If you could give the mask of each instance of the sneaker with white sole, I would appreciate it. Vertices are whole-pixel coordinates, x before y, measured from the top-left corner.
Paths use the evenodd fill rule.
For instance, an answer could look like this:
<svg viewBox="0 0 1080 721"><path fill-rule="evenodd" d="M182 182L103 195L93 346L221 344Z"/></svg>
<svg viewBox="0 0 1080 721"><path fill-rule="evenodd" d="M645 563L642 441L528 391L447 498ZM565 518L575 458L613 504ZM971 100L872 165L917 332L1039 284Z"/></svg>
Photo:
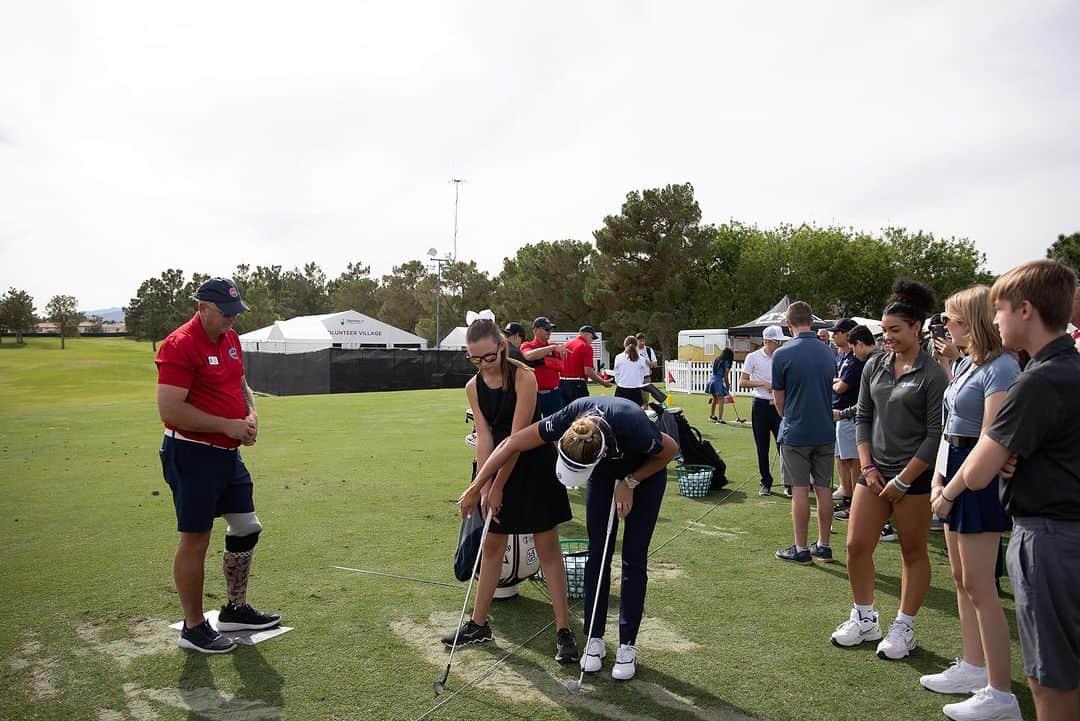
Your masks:
<svg viewBox="0 0 1080 721"><path fill-rule="evenodd" d="M636 647L626 644L621 644L617 650L615 663L612 669L611 675L613 680L624 681L633 678L636 673Z"/></svg>
<svg viewBox="0 0 1080 721"><path fill-rule="evenodd" d="M184 649L195 651L206 654L216 654L232 652L238 645L233 638L226 636L217 631L204 619L202 623L192 628L188 628L184 622L178 641L178 647Z"/></svg>
<svg viewBox="0 0 1080 721"><path fill-rule="evenodd" d="M886 637L880 642L877 648L877 657L887 660L899 660L908 656L916 647L914 629L908 624L898 619L890 624Z"/></svg>
<svg viewBox="0 0 1080 721"><path fill-rule="evenodd" d="M838 647L853 647L866 642L872 642L881 639L881 629L876 611L870 618L862 618L858 610L852 607L849 619L838 626L831 636L831 642Z"/></svg>
<svg viewBox="0 0 1080 721"><path fill-rule="evenodd" d="M964 694L973 693L987 685L988 681L986 668L977 668L963 662L958 658L946 669L940 673L920 676L920 684L925 688L936 693L947 694Z"/></svg>
<svg viewBox="0 0 1080 721"><path fill-rule="evenodd" d="M271 628L280 624L280 615L276 613L263 613L246 603L241 606L236 606L230 602L221 608L216 626L221 631L259 630Z"/></svg>
<svg viewBox="0 0 1080 721"><path fill-rule="evenodd" d="M1004 694L990 690L988 686L978 689L968 700L943 706L943 712L947 717L956 721L1023 721L1017 698L1012 694ZM1008 697L1003 701L1002 696Z"/></svg>
<svg viewBox="0 0 1080 721"><path fill-rule="evenodd" d="M844 490L842 486L838 486L832 493L832 499L836 501L841 501L844 497Z"/></svg>
<svg viewBox="0 0 1080 721"><path fill-rule="evenodd" d="M880 540L884 542L893 542L898 540L898 535L894 527L891 522L886 522L880 534Z"/></svg>
<svg viewBox="0 0 1080 721"><path fill-rule="evenodd" d="M602 660L606 655L606 650L603 639L594 637L589 639L586 645L585 653L581 655L580 662L580 669L586 673L595 673L602 669Z"/></svg>

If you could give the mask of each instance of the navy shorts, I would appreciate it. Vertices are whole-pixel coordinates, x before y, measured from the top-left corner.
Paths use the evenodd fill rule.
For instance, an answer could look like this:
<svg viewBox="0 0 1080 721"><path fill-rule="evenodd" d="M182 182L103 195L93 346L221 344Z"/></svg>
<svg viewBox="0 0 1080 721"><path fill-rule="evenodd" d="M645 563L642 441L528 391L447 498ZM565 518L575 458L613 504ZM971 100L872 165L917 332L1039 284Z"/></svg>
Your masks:
<svg viewBox="0 0 1080 721"><path fill-rule="evenodd" d="M160 452L164 479L171 489L177 518L177 530L181 532L199 533L211 530L215 518L227 513L254 513L252 481L238 450L228 450L165 436Z"/></svg>
<svg viewBox="0 0 1080 721"><path fill-rule="evenodd" d="M999 496L999 479L995 476L989 485L977 491L967 490L959 494L945 522L951 532L966 534L1008 531L1012 525L1011 520L1001 504ZM971 448L957 448L951 445L948 449L947 482L951 480L971 451Z"/></svg>

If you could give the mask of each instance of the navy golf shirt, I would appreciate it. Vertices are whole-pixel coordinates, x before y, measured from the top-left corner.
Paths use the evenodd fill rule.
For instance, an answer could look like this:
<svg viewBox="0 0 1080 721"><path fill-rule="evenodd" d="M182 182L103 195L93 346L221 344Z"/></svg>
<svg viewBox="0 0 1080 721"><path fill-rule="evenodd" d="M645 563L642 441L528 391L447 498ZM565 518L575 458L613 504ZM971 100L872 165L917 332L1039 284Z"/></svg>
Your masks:
<svg viewBox="0 0 1080 721"><path fill-rule="evenodd" d="M795 446L815 446L835 443L835 428L832 413L832 383L836 370L834 353L810 331L805 331L775 351L772 366L772 388L785 392L783 417L778 438L780 444Z"/></svg>
<svg viewBox="0 0 1080 721"><path fill-rule="evenodd" d="M663 448L660 431L648 418L639 405L621 397L593 396L575 400L557 412L539 421L539 435L547 442L556 442L580 415L594 409L600 413L609 426L613 435L606 435L607 453L593 474L603 477L620 478L635 470L643 464L647 456L659 454Z"/></svg>

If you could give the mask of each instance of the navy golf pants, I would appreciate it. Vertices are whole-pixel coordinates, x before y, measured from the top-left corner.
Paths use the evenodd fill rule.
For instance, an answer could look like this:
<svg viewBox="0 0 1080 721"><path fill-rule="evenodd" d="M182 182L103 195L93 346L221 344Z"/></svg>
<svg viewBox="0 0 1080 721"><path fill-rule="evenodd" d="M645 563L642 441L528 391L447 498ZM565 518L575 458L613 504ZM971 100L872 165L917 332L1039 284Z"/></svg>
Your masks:
<svg viewBox="0 0 1080 721"><path fill-rule="evenodd" d="M647 582L647 565L648 549L657 521L667 479L667 473L664 469L643 481L635 490L631 512L623 521L624 531L621 551L622 561L622 574L620 598L619 633L620 644L635 644L643 613ZM615 539L620 521L616 513L606 559L600 560L605 541L604 537L615 484L617 479L594 473L587 485L586 510L589 553L585 569L584 633L588 639L592 611L600 568L604 569L603 582L599 589L596 626L591 631L592 637L603 638L605 631L610 585L610 569Z"/></svg>
<svg viewBox="0 0 1080 721"><path fill-rule="evenodd" d="M771 455L774 451L778 436L781 419L774 405L766 399L753 398L751 419L753 434L757 452L758 466L762 484L768 488L772 488L773 480L770 468ZM773 439L770 442L770 433Z"/></svg>

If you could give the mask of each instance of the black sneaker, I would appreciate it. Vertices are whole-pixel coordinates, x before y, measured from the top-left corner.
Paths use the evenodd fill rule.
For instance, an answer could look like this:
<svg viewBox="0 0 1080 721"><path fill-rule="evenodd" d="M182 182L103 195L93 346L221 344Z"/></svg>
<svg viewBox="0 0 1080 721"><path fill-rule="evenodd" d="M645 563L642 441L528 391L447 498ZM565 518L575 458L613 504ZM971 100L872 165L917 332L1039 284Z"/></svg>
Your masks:
<svg viewBox="0 0 1080 721"><path fill-rule="evenodd" d="M880 539L882 541L889 542L898 541L898 536L891 522L886 522L881 532Z"/></svg>
<svg viewBox="0 0 1080 721"><path fill-rule="evenodd" d="M565 664L573 663L579 661L579 652L574 632L568 628L558 629L556 640L557 652L555 656L555 660L560 663Z"/></svg>
<svg viewBox="0 0 1080 721"><path fill-rule="evenodd" d="M811 554L809 549L798 551L796 545L792 545L786 548L776 551L774 556L778 559L798 563L802 565L811 565L812 561Z"/></svg>
<svg viewBox="0 0 1080 721"><path fill-rule="evenodd" d="M234 650L237 645L236 641L230 637L224 635L213 629L205 619L202 623L193 628L188 628L184 622L178 641L178 647L206 654L216 654L227 653Z"/></svg>
<svg viewBox="0 0 1080 721"><path fill-rule="evenodd" d="M791 486L785 485L783 493L784 497L790 499L793 497Z"/></svg>
<svg viewBox="0 0 1080 721"><path fill-rule="evenodd" d="M824 563L832 563L834 559L830 546L819 545L816 541L810 545L809 550L811 557L816 559Z"/></svg>
<svg viewBox="0 0 1080 721"><path fill-rule="evenodd" d="M239 607L230 603L222 607L219 616L217 625L220 630L225 631L258 630L270 628L280 624L280 615L272 613L262 613L247 603Z"/></svg>
<svg viewBox="0 0 1080 721"><path fill-rule="evenodd" d="M456 645L463 646L488 642L494 640L489 623L477 624L469 618L456 632L452 632L446 635L441 639L445 646L451 647L455 645L455 637L457 640Z"/></svg>
<svg viewBox="0 0 1080 721"><path fill-rule="evenodd" d="M850 508L844 507L838 510L834 510L833 518L836 520L847 521L850 517Z"/></svg>

